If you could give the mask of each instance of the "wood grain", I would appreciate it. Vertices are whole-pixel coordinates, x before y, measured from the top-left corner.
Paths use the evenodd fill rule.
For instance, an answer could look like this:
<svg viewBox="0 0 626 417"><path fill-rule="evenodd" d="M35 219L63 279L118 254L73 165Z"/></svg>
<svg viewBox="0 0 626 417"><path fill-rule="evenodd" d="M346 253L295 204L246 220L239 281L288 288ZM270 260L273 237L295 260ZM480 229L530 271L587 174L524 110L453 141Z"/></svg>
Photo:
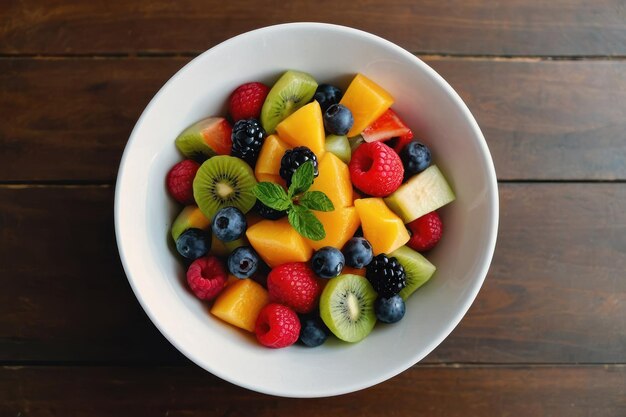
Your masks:
<svg viewBox="0 0 626 417"><path fill-rule="evenodd" d="M481 125L494 158L499 178L505 180L548 179L588 179L603 180L626 179L624 135L626 128L626 61L507 61L428 58L427 62L443 75L459 92ZM0 181L112 181L125 144L135 122L150 99L167 79L187 62L188 58L158 58L126 59L0 59L0 112L10 123L0 124Z"/></svg>
<svg viewBox="0 0 626 417"><path fill-rule="evenodd" d="M626 10L622 0L556 0L548 2L537 0L511 0L500 2L473 0L393 0L384 2L369 0L308 0L287 4L275 1L232 0L227 2L215 0L187 0L172 2L161 0L145 0L129 2L85 2L78 0L4 0L0 6L0 54L109 54L145 52L152 53L202 51L230 37L252 29L279 23L299 21L314 21L341 24L369 31L397 43L412 52L495 55L626 55Z"/></svg>
<svg viewBox="0 0 626 417"><path fill-rule="evenodd" d="M250 416L251 410L259 417L298 415L302 417L353 414L360 416L394 417L403 416L435 416L456 417L479 416L518 416L523 417L554 416L585 417L589 416L620 417L626 414L626 370L624 365L586 366L573 365L561 367L415 367L388 381L366 390L337 397L314 399L290 399L273 397L248 391L225 382L195 367L156 368L48 367L0 368L0 414L8 416L75 416L112 417L120 415L147 416L163 415L171 417L196 415L219 416Z"/></svg>
<svg viewBox="0 0 626 417"><path fill-rule="evenodd" d="M492 267L477 300L458 328L426 361L432 362L531 363L626 363L626 282L623 278L626 260L626 184L502 184L500 189L501 211L500 235ZM8 187L0 188L0 263L3 269L0 282L0 362L17 363L68 361L74 363L179 363L183 360L146 319L134 297L118 261L112 224L113 190L109 187Z"/></svg>

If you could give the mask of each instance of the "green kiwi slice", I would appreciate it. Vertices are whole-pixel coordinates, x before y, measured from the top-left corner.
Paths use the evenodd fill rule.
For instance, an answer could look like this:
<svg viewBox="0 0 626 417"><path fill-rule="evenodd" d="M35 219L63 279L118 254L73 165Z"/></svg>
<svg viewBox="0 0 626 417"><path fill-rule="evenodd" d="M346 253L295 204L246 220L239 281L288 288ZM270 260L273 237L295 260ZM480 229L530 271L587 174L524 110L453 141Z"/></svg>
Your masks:
<svg viewBox="0 0 626 417"><path fill-rule="evenodd" d="M358 275L346 274L331 279L323 290L320 300L320 316L326 325L336 337L347 342L358 342L367 336L372 330L376 322L376 318L374 310L374 304L377 294L367 279Z"/></svg>
<svg viewBox="0 0 626 417"><path fill-rule="evenodd" d="M276 126L284 119L309 102L310 102L314 95L318 85L316 81L310 74L298 71L290 70L283 74L273 86L267 96L262 108L260 120L263 127L268 134L274 133Z"/></svg>
<svg viewBox="0 0 626 417"><path fill-rule="evenodd" d="M212 219L215 213L222 207L231 206L237 207L245 214L252 208L256 200L252 190L257 182L250 166L239 158L223 155L219 155L211 158L204 162L198 170L193 183L193 191L196 202L201 211L208 219Z"/></svg>
<svg viewBox="0 0 626 417"><path fill-rule="evenodd" d="M391 257L395 257L405 270L407 285L398 294L406 301L413 293L430 279L436 271L436 267L421 254L406 246L402 246L388 255Z"/></svg>

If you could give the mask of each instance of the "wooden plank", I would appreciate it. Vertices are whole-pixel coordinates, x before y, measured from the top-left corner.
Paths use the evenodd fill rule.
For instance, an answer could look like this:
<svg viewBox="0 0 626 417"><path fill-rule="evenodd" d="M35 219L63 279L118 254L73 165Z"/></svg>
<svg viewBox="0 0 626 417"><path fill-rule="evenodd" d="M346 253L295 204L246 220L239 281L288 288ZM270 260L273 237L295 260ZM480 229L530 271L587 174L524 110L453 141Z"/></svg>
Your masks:
<svg viewBox="0 0 626 417"><path fill-rule="evenodd" d="M1 360L24 361L32 360L111 361L124 363L131 359L139 361L182 361L180 354L165 341L146 316L136 300L125 276L117 253L113 224L113 187L13 187L0 189L0 262L1 268L0 283L0 344Z"/></svg>
<svg viewBox="0 0 626 417"><path fill-rule="evenodd" d="M626 179L626 150L623 133L626 129L626 61L509 61L431 58L426 60L457 89L478 120L488 141L500 179L596 179L601 180ZM0 59L0 112L10 123L0 124L0 181L78 180L83 181L113 181L124 146L136 120L153 95L170 76L187 62L188 58L113 59Z"/></svg>
<svg viewBox="0 0 626 417"><path fill-rule="evenodd" d="M626 369L624 365L584 366L573 365L561 367L542 366L538 367L415 367L392 379L369 389L336 397L313 399L288 399L259 394L231 385L195 367L154 368L54 367L0 368L0 404L0 414L9 416L48 416L52 415L105 417L121 415L148 416L163 415L171 417L201 414L211 416L250 416L252 411L259 417L299 415L303 417L325 415L343 415L348 411L360 416L394 417L403 416L489 417L494 416L555 416L584 417L588 416L621 417L626 414Z"/></svg>
<svg viewBox="0 0 626 417"><path fill-rule="evenodd" d="M500 188L501 212L500 235L492 267L477 300L459 327L426 361L432 362L533 363L626 363L626 282L623 278L626 260L626 184L502 184ZM112 225L113 190L109 187L6 187L0 188L0 289L0 362L57 361L110 363L178 363L183 360L145 318L128 285L118 261Z"/></svg>
<svg viewBox="0 0 626 417"><path fill-rule="evenodd" d="M594 61L577 62L571 61L545 61L527 60L511 62L484 60L461 61L446 59L431 59L426 62L435 68L457 90L476 118L485 136L492 153L499 179L511 180L526 179L559 180L595 179L600 180L626 179L626 83L626 62Z"/></svg>
<svg viewBox="0 0 626 417"><path fill-rule="evenodd" d="M385 37L411 51L460 54L518 55L626 55L626 16L622 0L556 0L548 2L537 0L510 0L502 3L477 0L393 0L384 2L368 0L305 0L291 6L273 1L257 2L246 0L232 0L226 3L216 0L190 0L175 2L145 0L130 2L83 2L79 0L7 0L0 7L0 54L101 54L116 53L202 51L228 38L246 31L273 24L298 21L318 21L352 26Z"/></svg>

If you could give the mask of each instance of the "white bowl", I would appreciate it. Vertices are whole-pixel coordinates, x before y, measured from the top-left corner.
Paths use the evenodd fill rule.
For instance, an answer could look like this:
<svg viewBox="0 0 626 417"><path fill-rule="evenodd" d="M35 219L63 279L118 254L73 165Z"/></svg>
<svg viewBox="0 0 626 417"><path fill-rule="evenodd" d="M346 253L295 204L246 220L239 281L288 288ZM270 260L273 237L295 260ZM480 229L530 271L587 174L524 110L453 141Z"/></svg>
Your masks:
<svg viewBox="0 0 626 417"><path fill-rule="evenodd" d="M495 246L498 218L498 201L496 175L487 145L475 120L461 99L442 77L420 60L395 44L368 33L346 27L314 23L295 23L269 27L242 34L218 45L191 61L166 83L147 106L131 134L120 165L115 194L115 217L117 241L124 268L135 294L151 320L174 346L195 363L215 375L240 386L268 394L292 397L321 397L353 392L384 381L414 365L441 343L460 321L477 295L487 272ZM432 149L435 161L447 177L457 195L457 200L442 210L445 231L442 241L428 257L438 268L437 275L408 300L406 316L395 325L377 324L373 332L360 343L350 344L331 339L325 345L313 349L295 345L284 349L273 350L260 346L252 336L223 323L210 315L206 304L197 300L186 288L183 269L171 249L169 227L178 210L166 193L164 178L170 167L181 159L173 140L186 126L208 115L225 115L225 103L230 91L246 81L261 81L270 84L287 68L310 72L320 82L330 82L345 87L356 73L361 72L389 91L395 98L394 108L414 131L415 135Z"/></svg>

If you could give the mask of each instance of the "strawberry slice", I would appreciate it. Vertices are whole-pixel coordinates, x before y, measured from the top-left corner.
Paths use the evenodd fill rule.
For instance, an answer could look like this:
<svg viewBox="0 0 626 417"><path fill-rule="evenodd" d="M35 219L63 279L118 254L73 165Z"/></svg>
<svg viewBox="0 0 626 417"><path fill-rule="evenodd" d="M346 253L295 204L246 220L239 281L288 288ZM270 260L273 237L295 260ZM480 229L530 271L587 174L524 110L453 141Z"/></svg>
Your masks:
<svg viewBox="0 0 626 417"><path fill-rule="evenodd" d="M366 142L384 141L395 137L399 137L407 135L411 133L411 131L392 109L389 109L384 113L375 121L371 125L364 129L361 135Z"/></svg>
<svg viewBox="0 0 626 417"><path fill-rule="evenodd" d="M400 136L392 147L395 151L399 154L406 145L413 140L413 135L412 131L409 131L409 133L405 135Z"/></svg>

